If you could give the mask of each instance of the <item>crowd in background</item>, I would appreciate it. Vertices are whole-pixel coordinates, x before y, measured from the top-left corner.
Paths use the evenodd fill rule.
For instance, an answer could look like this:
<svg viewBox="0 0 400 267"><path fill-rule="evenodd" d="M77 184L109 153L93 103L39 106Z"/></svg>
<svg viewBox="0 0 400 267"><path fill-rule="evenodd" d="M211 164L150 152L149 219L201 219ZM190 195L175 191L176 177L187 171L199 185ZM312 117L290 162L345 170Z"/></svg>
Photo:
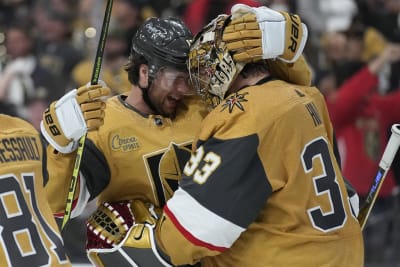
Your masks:
<svg viewBox="0 0 400 267"><path fill-rule="evenodd" d="M138 26L147 18L153 16L173 16L182 18L194 34L219 13L228 13L233 4L242 3L252 6L268 6L274 9L298 14L309 28L309 39L304 53L313 71L313 82L325 95L335 131L341 157L340 162L345 176L355 187L363 200L366 196L377 168L379 160L390 134L390 126L394 123L400 123L400 45L400 0L282 0L278 1L260 0L171 0L167 1L145 0L114 0L112 16L105 48L100 78L117 94L130 90L130 86L124 66L130 51L131 39ZM0 0L0 112L25 118L38 128L43 111L48 104L60 97L67 91L90 81L106 0ZM392 170L387 177L376 206L365 231L367 264L400 263L400 256L395 253L400 247L400 226L396 224L400 212L397 186L400 182L400 156L396 156Z"/></svg>

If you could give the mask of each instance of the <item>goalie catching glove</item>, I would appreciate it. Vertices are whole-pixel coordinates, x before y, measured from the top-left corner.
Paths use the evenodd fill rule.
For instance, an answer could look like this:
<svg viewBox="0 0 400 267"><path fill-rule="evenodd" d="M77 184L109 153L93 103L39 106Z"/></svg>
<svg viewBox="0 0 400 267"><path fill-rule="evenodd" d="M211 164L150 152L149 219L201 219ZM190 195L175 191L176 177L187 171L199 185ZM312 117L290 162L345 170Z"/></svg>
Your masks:
<svg viewBox="0 0 400 267"><path fill-rule="evenodd" d="M231 8L232 20L225 29L223 36L223 40L225 41L228 48L233 54L233 59L237 62L246 62L256 61L262 59L273 59L277 58L287 63L293 63L299 58L303 51L305 46L308 34L306 25L302 23L299 16L285 12L278 12L266 7L253 8L243 4L236 4Z"/></svg>
<svg viewBox="0 0 400 267"><path fill-rule="evenodd" d="M104 83L95 85L86 85L74 90L70 91L57 101L55 101L45 110L41 124L41 132L48 142L57 150L62 153L69 153L73 151L77 148L79 139L89 130L95 130L103 124L105 104L102 98L110 94L110 89L106 87Z"/></svg>
<svg viewBox="0 0 400 267"><path fill-rule="evenodd" d="M109 203L104 203L87 219L87 243L86 248L89 260L96 266L133 266L172 267L172 265L167 261L158 249L155 241L154 232L158 218L152 204L146 204L138 200Z"/></svg>

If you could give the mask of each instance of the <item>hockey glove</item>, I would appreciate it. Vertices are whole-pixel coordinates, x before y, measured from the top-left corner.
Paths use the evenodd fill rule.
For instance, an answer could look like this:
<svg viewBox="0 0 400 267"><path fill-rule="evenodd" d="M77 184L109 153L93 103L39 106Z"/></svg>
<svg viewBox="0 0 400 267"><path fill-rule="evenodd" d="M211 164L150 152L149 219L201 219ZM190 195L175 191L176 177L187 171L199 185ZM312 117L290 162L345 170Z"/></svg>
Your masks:
<svg viewBox="0 0 400 267"><path fill-rule="evenodd" d="M89 130L95 130L103 124L105 104L103 97L110 95L110 89L106 87L104 83L95 85L86 85L74 90L70 91L57 101L55 101L45 110L41 124L41 132L48 142L57 150L62 153L69 153L73 151L77 148L79 139Z"/></svg>
<svg viewBox="0 0 400 267"><path fill-rule="evenodd" d="M158 218L153 208L153 205L147 204L139 200L111 203L104 203L88 218L87 225L87 236L88 240L86 249L89 258L92 263L97 266L111 266L118 262L130 263L125 266L151 266L158 267L164 266L173 267L160 254L155 242L154 233Z"/></svg>
<svg viewBox="0 0 400 267"><path fill-rule="evenodd" d="M293 63L299 58L303 51L307 40L308 32L306 25L302 23L299 16L285 12L278 12L266 7L253 8L243 4L236 4L231 8L232 20L228 26L224 30L223 38L228 48L233 54L233 58L238 62L246 62L256 61L262 59L273 59L277 58L288 63Z"/></svg>

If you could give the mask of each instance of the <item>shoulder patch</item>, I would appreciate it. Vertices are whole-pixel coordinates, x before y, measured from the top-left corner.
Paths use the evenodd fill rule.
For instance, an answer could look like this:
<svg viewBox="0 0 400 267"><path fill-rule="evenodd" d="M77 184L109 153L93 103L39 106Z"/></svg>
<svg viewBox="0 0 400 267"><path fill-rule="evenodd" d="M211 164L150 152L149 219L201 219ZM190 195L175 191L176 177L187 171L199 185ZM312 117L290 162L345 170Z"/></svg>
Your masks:
<svg viewBox="0 0 400 267"><path fill-rule="evenodd" d="M244 111L244 106L243 108L242 102L247 102L248 100L244 97L249 93L247 92L241 94L236 92L227 99L226 99L224 104L222 106L221 112L228 108L229 113L231 113L234 107L236 107L240 109L242 111Z"/></svg>

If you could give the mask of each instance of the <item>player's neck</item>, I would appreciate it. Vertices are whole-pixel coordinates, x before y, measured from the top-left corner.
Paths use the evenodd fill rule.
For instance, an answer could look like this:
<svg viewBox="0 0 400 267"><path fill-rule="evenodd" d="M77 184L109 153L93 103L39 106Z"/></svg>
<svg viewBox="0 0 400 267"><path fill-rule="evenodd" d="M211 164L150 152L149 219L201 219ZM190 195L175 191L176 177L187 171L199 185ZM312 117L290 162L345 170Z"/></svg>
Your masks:
<svg viewBox="0 0 400 267"><path fill-rule="evenodd" d="M236 78L236 80L232 83L231 87L228 91L229 94L232 93L236 92L245 87L251 86L256 84L262 79L269 77L271 75L268 73L264 73L258 72L260 73L246 77L246 78L240 75Z"/></svg>
<svg viewBox="0 0 400 267"><path fill-rule="evenodd" d="M154 112L146 103L143 98L142 92L140 88L136 86L132 86L132 88L127 97L125 100L125 102L132 106L139 111L144 114L153 114Z"/></svg>

